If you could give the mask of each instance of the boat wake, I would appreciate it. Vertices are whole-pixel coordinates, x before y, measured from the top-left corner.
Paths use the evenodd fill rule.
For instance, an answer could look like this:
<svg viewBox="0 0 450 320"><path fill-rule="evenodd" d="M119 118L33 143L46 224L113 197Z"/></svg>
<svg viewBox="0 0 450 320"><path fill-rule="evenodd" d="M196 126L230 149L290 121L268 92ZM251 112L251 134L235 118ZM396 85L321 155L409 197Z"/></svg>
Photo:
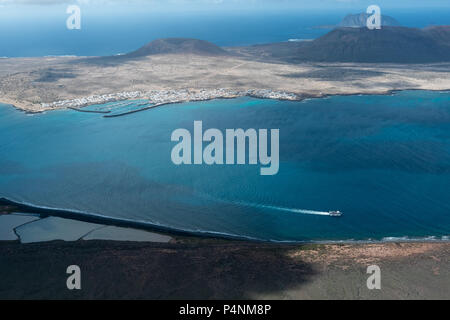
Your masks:
<svg viewBox="0 0 450 320"><path fill-rule="evenodd" d="M301 214L313 215L328 216L340 216L343 214L339 211L320 211L303 209L299 209L283 207L270 205L266 205L258 203L247 202L243 201L238 201L228 200L217 198L207 194L203 194L202 196L211 200L230 204L237 205L254 208L259 209L263 209L274 210L283 212L287 212Z"/></svg>
<svg viewBox="0 0 450 320"><path fill-rule="evenodd" d="M249 206L253 207L280 211L287 212L302 214L315 215L327 216L331 216L330 212L322 211L318 211L302 209L289 208L283 207L266 205L250 203L244 203L240 202L241 205Z"/></svg>

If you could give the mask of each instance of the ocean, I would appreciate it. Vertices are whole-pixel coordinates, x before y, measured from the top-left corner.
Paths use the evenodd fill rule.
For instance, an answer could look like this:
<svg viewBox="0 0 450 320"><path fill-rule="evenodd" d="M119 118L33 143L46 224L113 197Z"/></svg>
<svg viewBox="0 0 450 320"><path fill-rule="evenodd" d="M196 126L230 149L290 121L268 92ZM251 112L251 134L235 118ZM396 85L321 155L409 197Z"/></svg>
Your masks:
<svg viewBox="0 0 450 320"><path fill-rule="evenodd" d="M101 115L62 110L30 116L3 104L0 108L0 196L36 205L68 209L162 225L177 229L225 234L256 239L284 241L359 240L385 240L403 238L449 239L450 230L450 92L405 91L389 96L340 96L294 102L242 98L170 105L124 117L104 119ZM64 55L90 56L119 54L132 51L157 38L186 37L207 40L221 46L235 46L301 39L314 39L330 31L319 26L338 24L346 14L362 12L366 9L315 11L290 10L215 12L161 13L145 10L92 12L82 6L82 30L67 30L65 6L38 8L24 12L5 6L0 11L0 44L0 57L18 57ZM171 132L178 128L192 128L194 120L202 120L205 128L280 128L280 170L276 176L259 176L259 166L176 166L171 162ZM389 9L381 12L397 19L403 26L420 27L450 24L450 9ZM319 213L339 209L345 216L336 219Z"/></svg>
<svg viewBox="0 0 450 320"><path fill-rule="evenodd" d="M104 118L99 114L62 110L32 115L26 114L8 106L0 106L0 197L41 206L68 209L161 225L183 230L217 233L255 239L282 241L317 241L413 239L420 238L449 240L450 232L450 92L404 91L392 95L338 96L294 102L246 98L174 104L116 118ZM255 128L280 129L280 167L277 176L260 176L258 165L209 166L205 165L174 165L171 160L171 133L178 128L192 129L194 120L202 120L204 128ZM339 219L317 213L340 209L345 214Z"/></svg>
<svg viewBox="0 0 450 320"><path fill-rule="evenodd" d="M337 24L349 13L355 14L365 11L366 7L356 7L351 10L285 10L269 10L209 12L156 12L149 8L137 9L111 10L106 7L100 10L81 6L81 30L67 30L66 21L69 15L65 13L66 6L47 6L41 9L37 6L25 11L4 6L0 11L0 51L0 57L20 57L62 55L88 56L121 54L133 51L147 43L158 38L177 37L195 38L210 41L220 46L236 46L285 41L292 39L314 39L323 35L332 30L317 27ZM382 9L382 13L394 17L404 26L421 28L433 25L450 25L450 8Z"/></svg>

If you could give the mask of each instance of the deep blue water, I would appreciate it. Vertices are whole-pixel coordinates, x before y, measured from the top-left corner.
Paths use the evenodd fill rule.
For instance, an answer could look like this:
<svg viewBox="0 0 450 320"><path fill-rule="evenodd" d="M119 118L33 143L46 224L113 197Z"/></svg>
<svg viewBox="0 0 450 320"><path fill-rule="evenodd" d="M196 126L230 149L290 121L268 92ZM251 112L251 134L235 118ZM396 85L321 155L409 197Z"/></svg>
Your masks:
<svg viewBox="0 0 450 320"><path fill-rule="evenodd" d="M313 27L324 25L336 25L349 13L361 13L367 8L355 6L352 10L347 9L314 11L308 10L268 10L212 12L155 12L150 7L117 11L107 9L92 9L82 6L81 30L67 30L66 21L68 16L65 12L66 6L48 7L44 10L37 7L31 7L26 10L12 9L6 6L0 12L0 57L40 56L53 55L111 55L130 52L155 39L170 37L187 37L207 40L221 46L234 46L283 41L290 39L314 39L330 31L329 29L318 29ZM405 9L385 9L382 13L394 17L404 26L423 28L432 25L450 25L450 8Z"/></svg>
<svg viewBox="0 0 450 320"><path fill-rule="evenodd" d="M450 236L450 92L407 91L390 96L340 96L296 102L291 102L243 98L171 105L118 118L104 118L100 115L64 110L35 115L27 115L8 106L0 106L0 196L38 205L79 210L97 214L163 224L174 228L218 232L263 239L282 240L315 240L382 239L386 237L420 237L435 236L439 239ZM170 141L171 132L178 128L192 129L194 120L203 120L203 128L261 128L280 128L280 170L276 176L259 176L259 166L175 166L169 157L174 143ZM345 215L340 218L287 212L280 208L319 210L341 210Z"/></svg>

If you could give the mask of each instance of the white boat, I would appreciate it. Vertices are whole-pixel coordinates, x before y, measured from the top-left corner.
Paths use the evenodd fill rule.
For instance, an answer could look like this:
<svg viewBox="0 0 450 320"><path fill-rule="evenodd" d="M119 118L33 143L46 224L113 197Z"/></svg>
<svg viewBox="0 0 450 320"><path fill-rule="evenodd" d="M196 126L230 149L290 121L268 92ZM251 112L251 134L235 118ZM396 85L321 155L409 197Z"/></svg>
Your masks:
<svg viewBox="0 0 450 320"><path fill-rule="evenodd" d="M344 214L342 212L338 211L329 211L329 215L333 217L340 217Z"/></svg>

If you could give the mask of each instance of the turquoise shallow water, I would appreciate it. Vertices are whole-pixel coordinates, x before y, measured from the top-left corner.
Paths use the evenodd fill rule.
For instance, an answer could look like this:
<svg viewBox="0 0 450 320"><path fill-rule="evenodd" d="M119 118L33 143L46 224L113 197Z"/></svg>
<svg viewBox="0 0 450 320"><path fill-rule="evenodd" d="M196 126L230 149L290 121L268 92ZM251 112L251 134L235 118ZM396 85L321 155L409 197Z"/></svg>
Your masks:
<svg viewBox="0 0 450 320"><path fill-rule="evenodd" d="M450 93L417 91L408 91L389 96L340 96L296 102L291 102L242 98L170 105L118 118L103 118L100 114L82 113L71 110L57 111L35 115L27 115L7 106L0 106L0 196L37 205L69 209L160 224L180 229L215 232L268 240L302 241L307 240L364 240L406 236L412 238L433 236L446 239L450 234ZM276 176L259 176L259 166L175 166L170 159L171 149L176 144L170 141L171 132L178 128L193 129L193 120L203 120L203 128L261 128L280 128L280 170ZM317 210L340 210L345 213L342 218L296 213L281 208Z"/></svg>

